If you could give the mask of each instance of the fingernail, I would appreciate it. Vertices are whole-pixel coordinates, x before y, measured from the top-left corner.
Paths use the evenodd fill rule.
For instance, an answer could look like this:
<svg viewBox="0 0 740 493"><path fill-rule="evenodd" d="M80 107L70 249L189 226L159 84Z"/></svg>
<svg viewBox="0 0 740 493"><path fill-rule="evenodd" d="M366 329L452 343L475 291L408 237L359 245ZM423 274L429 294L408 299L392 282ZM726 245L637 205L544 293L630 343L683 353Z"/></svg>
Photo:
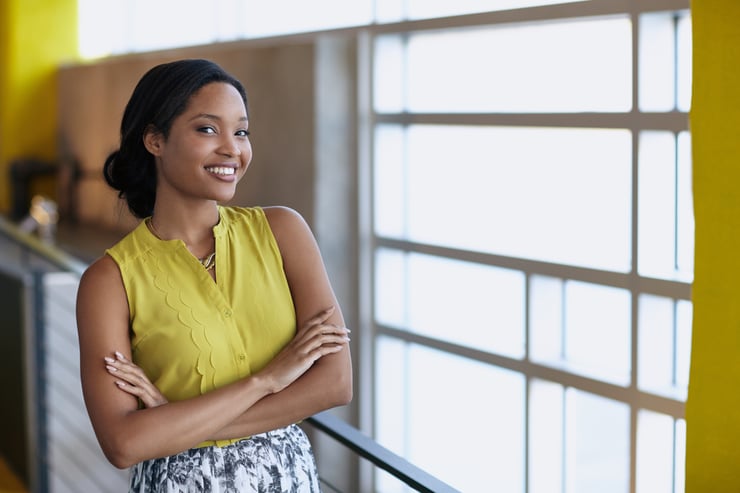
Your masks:
<svg viewBox="0 0 740 493"><path fill-rule="evenodd" d="M121 387L125 386L125 383L120 381L117 381L115 382L117 386Z"/></svg>
<svg viewBox="0 0 740 493"><path fill-rule="evenodd" d="M112 358L108 357L104 357L104 360L109 363L114 363L115 360Z"/></svg>
<svg viewBox="0 0 740 493"><path fill-rule="evenodd" d="M115 354L117 357L117 358L122 360L125 359L121 352L116 351Z"/></svg>
<svg viewBox="0 0 740 493"><path fill-rule="evenodd" d="M110 365L106 365L106 367L109 371L114 372L118 370L114 367Z"/></svg>

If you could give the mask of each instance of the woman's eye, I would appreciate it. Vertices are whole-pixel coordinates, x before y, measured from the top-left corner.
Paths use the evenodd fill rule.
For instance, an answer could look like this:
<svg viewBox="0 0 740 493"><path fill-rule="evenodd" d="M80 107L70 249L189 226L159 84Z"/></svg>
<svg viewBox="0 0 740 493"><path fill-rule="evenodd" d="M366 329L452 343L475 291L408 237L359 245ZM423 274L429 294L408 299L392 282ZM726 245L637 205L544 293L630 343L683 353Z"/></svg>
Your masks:
<svg viewBox="0 0 740 493"><path fill-rule="evenodd" d="M214 134L216 133L214 128L209 126L205 126L207 127L202 127L197 130L200 132L210 134Z"/></svg>
<svg viewBox="0 0 740 493"><path fill-rule="evenodd" d="M250 132L247 130L238 130L235 135L242 137L246 137L250 135Z"/></svg>

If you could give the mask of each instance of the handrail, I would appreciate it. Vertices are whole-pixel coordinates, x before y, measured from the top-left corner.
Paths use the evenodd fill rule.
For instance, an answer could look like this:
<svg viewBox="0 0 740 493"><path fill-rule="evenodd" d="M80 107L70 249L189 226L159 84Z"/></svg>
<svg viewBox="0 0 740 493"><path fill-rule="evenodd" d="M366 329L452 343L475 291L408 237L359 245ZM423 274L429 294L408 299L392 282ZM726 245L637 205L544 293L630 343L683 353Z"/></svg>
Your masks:
<svg viewBox="0 0 740 493"><path fill-rule="evenodd" d="M415 490L424 493L460 493L455 489L387 449L354 427L326 411L305 419L309 424L328 435L338 442L392 475ZM69 255L56 246L42 241L37 237L22 230L16 225L0 215L0 235L4 235L24 248L33 252L63 270L82 275L87 267L85 263Z"/></svg>
<svg viewBox="0 0 740 493"><path fill-rule="evenodd" d="M22 230L16 225L4 217L0 215L0 232L23 247L34 252L56 266L64 270L69 271L81 276L84 272L87 266L82 262L66 253L57 247L51 244L42 241L37 237Z"/></svg>
<svg viewBox="0 0 740 493"><path fill-rule="evenodd" d="M405 483L417 491L425 493L459 493L459 491L438 479L382 446L359 430L333 415L328 410L306 419L311 425L327 434L345 446Z"/></svg>

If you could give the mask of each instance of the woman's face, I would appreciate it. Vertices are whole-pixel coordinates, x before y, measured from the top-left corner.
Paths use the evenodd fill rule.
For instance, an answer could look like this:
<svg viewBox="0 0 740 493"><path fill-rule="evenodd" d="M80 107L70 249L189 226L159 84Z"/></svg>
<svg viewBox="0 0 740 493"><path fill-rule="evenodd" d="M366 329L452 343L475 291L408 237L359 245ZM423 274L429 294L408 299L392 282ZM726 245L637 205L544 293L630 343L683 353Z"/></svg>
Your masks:
<svg viewBox="0 0 740 493"><path fill-rule="evenodd" d="M158 175L157 200L161 198L169 202L175 199L228 201L233 197L237 183L244 174L252 158L252 150L248 135L248 123L245 105L238 91L229 83L215 82L204 86L192 96L186 110L173 120L169 135L166 140L162 134L151 133L145 136L145 145L155 157Z"/></svg>

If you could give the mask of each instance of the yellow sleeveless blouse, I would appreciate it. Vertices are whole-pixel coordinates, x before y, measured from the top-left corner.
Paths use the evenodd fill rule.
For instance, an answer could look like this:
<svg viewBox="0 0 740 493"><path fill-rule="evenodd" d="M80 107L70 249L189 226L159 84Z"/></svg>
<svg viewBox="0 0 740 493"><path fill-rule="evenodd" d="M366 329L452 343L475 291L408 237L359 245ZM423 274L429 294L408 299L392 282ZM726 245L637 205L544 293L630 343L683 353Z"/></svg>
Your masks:
<svg viewBox="0 0 740 493"><path fill-rule="evenodd" d="M171 402L201 395L259 371L292 339L296 331L296 318L290 290L283 270L282 257L263 210L258 208L219 207L220 222L214 227L217 281L213 280L205 269L180 240L161 241L151 233L143 221L130 233L106 252L118 264L128 300L133 360ZM228 445L244 437L234 439L204 442L197 446Z"/></svg>

